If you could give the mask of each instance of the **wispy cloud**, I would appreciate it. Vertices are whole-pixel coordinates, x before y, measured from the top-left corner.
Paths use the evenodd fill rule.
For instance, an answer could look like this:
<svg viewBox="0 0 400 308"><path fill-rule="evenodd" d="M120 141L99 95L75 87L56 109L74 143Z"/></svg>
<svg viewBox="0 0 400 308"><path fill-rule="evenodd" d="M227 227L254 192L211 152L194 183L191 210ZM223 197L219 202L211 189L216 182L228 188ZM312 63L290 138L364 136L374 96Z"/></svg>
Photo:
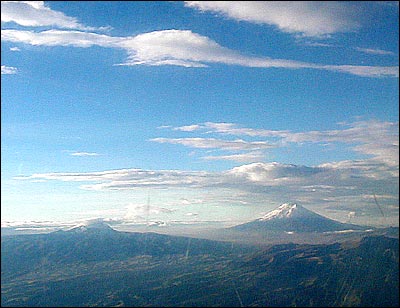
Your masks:
<svg viewBox="0 0 400 308"><path fill-rule="evenodd" d="M80 186L84 189L104 190L123 189L133 189L147 187L196 187L200 188L209 187L231 187L240 188L247 185L255 185L259 187L273 187L302 186L316 185L321 189L334 189L339 186L351 191L359 181L363 182L383 180L394 180L396 177L388 166L369 160L359 161L346 161L322 164L317 166L307 166L288 164L282 164L277 162L269 163L253 163L236 167L227 171L217 172L195 171L161 170L123 169L87 173L47 173L16 177L17 180L34 180L39 179L72 182L91 182L95 184L87 184Z"/></svg>
<svg viewBox="0 0 400 308"><path fill-rule="evenodd" d="M270 148L276 147L275 146L264 141L248 142L240 139L231 141L229 140L221 140L213 138L154 138L149 141L161 143L180 144L191 147L196 148L212 149L215 148L225 150L256 150Z"/></svg>
<svg viewBox="0 0 400 308"><path fill-rule="evenodd" d="M252 162L263 161L265 158L265 154L259 151L254 151L254 152L235 154L225 155L203 156L205 157L201 157L206 160L228 160L238 162Z"/></svg>
<svg viewBox="0 0 400 308"><path fill-rule="evenodd" d="M185 138L177 138L173 139L163 138L155 138L151 141L179 144L191 147L203 148L216 148L226 150L256 150L283 147L289 144L316 143L324 144L329 143L342 143L351 145L353 150L360 153L370 155L373 159L392 166L398 166L399 162L399 123L370 120L371 121L361 121L348 124L342 123L343 129L323 131L294 132L286 130L279 130L257 129L241 127L233 123L220 123L208 122L201 124L196 124L179 127L173 127L172 130L181 131L186 131L186 127L191 127L190 132L211 133L215 133L223 135L258 137L267 138L256 142L249 142L242 140L231 147L225 146L223 139ZM226 156L227 159L232 159L236 156ZM257 145L266 145L263 147L257 147ZM213 160L217 157L209 157ZM224 155L219 158L223 159Z"/></svg>
<svg viewBox="0 0 400 308"><path fill-rule="evenodd" d="M18 71L17 68L3 65L1 65L1 73L2 75L13 74L17 74Z"/></svg>
<svg viewBox="0 0 400 308"><path fill-rule="evenodd" d="M303 42L302 40L301 44L306 46L317 47L328 47L330 48L335 47L339 47L336 45L327 43L315 42L305 41Z"/></svg>
<svg viewBox="0 0 400 308"><path fill-rule="evenodd" d="M69 155L74 156L81 156L79 157L88 156L99 156L100 154L92 152L74 152Z"/></svg>
<svg viewBox="0 0 400 308"><path fill-rule="evenodd" d="M190 125L184 126L173 128L175 130L186 131L188 132L198 130L200 127L200 125L193 124L195 125ZM163 128L168 128L168 126L163 126L165 127L160 127Z"/></svg>
<svg viewBox="0 0 400 308"><path fill-rule="evenodd" d="M86 173L54 173L36 174L26 177L15 177L15 179L24 180L38 180L38 179L63 181L68 182L95 182L98 184L88 185L82 185L82 188L93 190L116 190L133 189L136 187L166 187L183 186L192 187L203 186L203 181L207 178L212 178L212 175L206 172L171 170L160 170L156 171L152 170L134 169L120 169L116 170L112 170Z"/></svg>
<svg viewBox="0 0 400 308"><path fill-rule="evenodd" d="M12 47L11 46L10 51L12 51L16 52L21 51L18 47Z"/></svg>
<svg viewBox="0 0 400 308"><path fill-rule="evenodd" d="M376 78L388 76L397 77L399 76L399 66L367 66L345 65L322 65L317 68L339 72L348 73L362 77L376 77Z"/></svg>
<svg viewBox="0 0 400 308"><path fill-rule="evenodd" d="M399 77L398 66L389 67L373 66L339 65L326 65L282 59L274 59L267 57L251 57L243 55L236 51L224 47L209 38L187 30L165 30L146 33L131 37L114 37L95 33L76 31L50 30L39 32L6 29L1 31L1 40L40 46L63 46L84 47L99 46L107 48L122 48L129 54L127 60L119 65L131 66L138 65L149 65L153 66L166 65L171 65L187 67L206 67L211 63L259 68L310 69L325 70L351 74L363 77Z"/></svg>
<svg viewBox="0 0 400 308"><path fill-rule="evenodd" d="M48 30L40 32L36 32L29 30L15 30L5 29L1 31L1 40L19 43L23 43L35 46L69 46L85 48L93 46L110 47L118 47L119 38L90 32L57 30Z"/></svg>
<svg viewBox="0 0 400 308"><path fill-rule="evenodd" d="M174 212L175 210L166 207L162 207L156 206L154 204L150 207L149 205L145 204L136 204L130 203L126 208L125 214L124 217L125 220L147 220L149 216L150 215L169 214Z"/></svg>
<svg viewBox="0 0 400 308"><path fill-rule="evenodd" d="M1 1L1 19L2 23L6 23L13 22L22 26L31 27L41 27L46 26L57 27L67 29L74 29L91 31L92 30L107 29L105 28L101 28L89 27L79 23L77 19L73 17L67 16L64 13L50 9L49 7L45 5L44 1Z"/></svg>
<svg viewBox="0 0 400 308"><path fill-rule="evenodd" d="M371 48L365 48L355 47L355 49L361 52L369 54L380 55L395 55L395 53L391 51L381 50L383 49Z"/></svg>
<svg viewBox="0 0 400 308"><path fill-rule="evenodd" d="M271 25L284 32L299 34L311 37L317 37L342 32L354 31L360 28L359 13L359 7L354 4L344 2L328 1L317 2L311 1L205 1L185 1L185 6L197 9L201 11L207 11L214 12L235 20L261 24Z"/></svg>
<svg viewBox="0 0 400 308"><path fill-rule="evenodd" d="M269 68L302 69L313 69L333 71L347 73L364 77L382 77L387 76L398 77L398 67L363 66L349 65L326 65L282 59L274 59L266 57L250 57L243 55L236 51L224 47L209 38L187 30L164 30L141 34L133 38L124 40L121 44L128 52L129 56L127 61L122 65L136 65L140 64L153 65L175 65L189 67L205 67L209 63L220 63L230 65L235 65L248 67Z"/></svg>
<svg viewBox="0 0 400 308"><path fill-rule="evenodd" d="M202 159L207 160L227 160L239 162L253 162L265 160L265 154L261 150L269 149L277 147L277 146L269 142L263 141L245 141L241 139L231 140L227 140L211 138L154 138L149 140L151 141L161 143L178 144L193 148L204 149L212 149L227 152L238 152L240 153L221 155L223 154L215 155L211 155L203 156ZM194 125L176 128L173 128L174 130L193 131L200 128L200 125Z"/></svg>

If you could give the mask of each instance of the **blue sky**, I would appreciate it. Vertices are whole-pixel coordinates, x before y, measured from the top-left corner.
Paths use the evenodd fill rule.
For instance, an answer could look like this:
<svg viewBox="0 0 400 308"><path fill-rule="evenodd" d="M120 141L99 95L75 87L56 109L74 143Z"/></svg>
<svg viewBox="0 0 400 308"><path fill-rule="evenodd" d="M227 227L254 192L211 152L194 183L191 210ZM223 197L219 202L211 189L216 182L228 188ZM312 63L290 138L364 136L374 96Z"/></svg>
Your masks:
<svg viewBox="0 0 400 308"><path fill-rule="evenodd" d="M399 2L300 2L210 2L64 1L51 2L31 1L25 2L1 1L2 11L1 156L2 224L57 223L97 218L132 224L147 221L194 223L214 221L230 225L252 220L286 202L295 202L330 218L364 224L398 225L399 212L398 149ZM384 212L383 217L375 203L375 197Z"/></svg>

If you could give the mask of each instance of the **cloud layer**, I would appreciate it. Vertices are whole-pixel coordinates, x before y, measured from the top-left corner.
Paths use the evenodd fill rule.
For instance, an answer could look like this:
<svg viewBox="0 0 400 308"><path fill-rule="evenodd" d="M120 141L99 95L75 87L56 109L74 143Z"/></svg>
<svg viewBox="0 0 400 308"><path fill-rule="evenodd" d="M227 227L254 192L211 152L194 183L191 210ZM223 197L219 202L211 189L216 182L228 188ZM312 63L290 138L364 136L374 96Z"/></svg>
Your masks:
<svg viewBox="0 0 400 308"><path fill-rule="evenodd" d="M135 36L117 37L94 32L105 28L88 27L78 22L76 18L67 16L60 12L52 10L41 1L2 1L2 24L14 23L26 27L51 27L52 29L41 31L13 29L2 29L1 36L2 41L27 44L35 46L67 46L85 48L96 46L107 48L116 48L125 50L127 54L127 59L118 65L132 66L137 65L148 65L152 66L169 65L188 67L206 67L210 64L220 64L259 68L304 69L323 70L344 73L365 77L398 77L398 66L380 66L334 65L303 62L286 59L275 59L268 57L256 57L244 55L237 51L222 46L210 38L188 30L169 29L144 33ZM307 36L315 36L344 31L349 31L358 27L352 15L352 6L338 2L234 2L186 2L186 6L204 10L216 11L235 19L276 25L280 30L292 33L301 33ZM364 49L363 52L379 52Z"/></svg>
<svg viewBox="0 0 400 308"><path fill-rule="evenodd" d="M335 65L326 65L281 59L250 57L242 55L236 51L221 46L213 40L187 30L170 30L156 31L138 35L134 37L114 37L102 34L76 31L50 30L39 32L20 30L1 30L1 40L16 43L23 43L38 46L68 46L85 48L93 46L99 46L109 48L122 48L127 52L128 58L125 62L120 64L129 66L136 65L171 65L189 67L206 67L208 63L215 63L248 67L267 68L302 69L310 69L325 70L351 74L363 77L398 77L399 73L398 66L389 67L373 66Z"/></svg>
<svg viewBox="0 0 400 308"><path fill-rule="evenodd" d="M388 166L381 163L366 160L364 161L346 161L315 166L307 166L283 164L275 162L271 163L255 163L243 165L224 171L219 172L129 169L104 171L91 173L56 173L36 174L26 177L19 177L20 180L49 180L82 182L81 188L87 190L143 190L143 188L164 189L166 194L172 190L179 190L196 189L198 193L207 196L212 195L212 202L228 206L240 202L242 206L254 206L258 204L280 204L289 200L302 203L320 209L332 207L338 207L347 213L349 209L362 213L367 205L374 209L374 195L378 198L387 215L398 216L398 193L399 181L398 176L394 176ZM142 215L145 208L133 206L132 215ZM241 196L225 200L225 196L229 191L232 196ZM164 205L161 210L167 211L169 207ZM207 208L208 203L202 204ZM180 204L176 201L175 206Z"/></svg>
<svg viewBox="0 0 400 308"><path fill-rule="evenodd" d="M212 201L220 204L239 203L244 206L269 203L279 204L291 200L316 207L335 208L345 211L362 212L366 203L375 208L374 195L378 198L380 203L390 215L398 216L399 175L398 148L398 123L371 121L348 124L343 130L297 132L244 128L232 123L216 123L210 122L167 128L185 133L221 134L221 139L205 138L182 138L168 139L156 138L152 141L163 143L167 142L202 149L212 149L234 153L202 157L209 160L224 159L245 162L247 156L255 158L255 162L241 165L222 171L156 170L134 169L121 169L92 172L39 173L28 176L15 177L16 180L78 182L83 190L110 191L155 189L167 192L179 190L196 190L201 195L208 196L212 195ZM262 151L269 149L271 141L261 142L224 142L223 138L231 135L272 138L276 141L276 146L285 146L290 143L342 142L351 145L354 151L371 155L368 159L349 160L330 162L312 166L256 161L263 155ZM228 195L237 197L227 199ZM258 144L266 148L259 149ZM180 206L178 201L174 206Z"/></svg>

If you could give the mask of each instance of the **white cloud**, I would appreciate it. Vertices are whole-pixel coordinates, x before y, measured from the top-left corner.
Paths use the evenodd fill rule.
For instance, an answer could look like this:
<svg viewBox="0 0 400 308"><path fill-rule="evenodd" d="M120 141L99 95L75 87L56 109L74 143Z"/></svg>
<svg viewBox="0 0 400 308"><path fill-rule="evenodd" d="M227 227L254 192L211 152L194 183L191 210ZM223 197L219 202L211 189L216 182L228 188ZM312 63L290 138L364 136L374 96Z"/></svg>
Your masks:
<svg viewBox="0 0 400 308"><path fill-rule="evenodd" d="M35 46L71 46L85 48L95 46L95 45L103 47L118 47L119 38L106 35L86 32L76 31L50 30L39 32L24 30L8 30L6 29L1 31L1 40L19 43L23 43Z"/></svg>
<svg viewBox="0 0 400 308"><path fill-rule="evenodd" d="M199 125L190 125L186 126L183 126L174 128L174 130L185 131L194 131L200 128ZM163 128L167 128L166 126Z"/></svg>
<svg viewBox="0 0 400 308"><path fill-rule="evenodd" d="M348 124L349 128L341 130L321 131L322 132L313 131L302 133L296 133L285 136L285 142L338 142L350 144L354 144L353 150L365 154L372 155L374 159L392 166L399 166L399 123L373 121L371 121L362 121Z"/></svg>
<svg viewBox="0 0 400 308"><path fill-rule="evenodd" d="M398 169L398 165L389 165L382 162L377 161L373 159L369 159L365 160L361 160L353 161L349 160L336 162L325 163L320 165L319 167L324 168L331 170L336 170L341 171L342 174L341 179L346 179L350 180L351 177L356 178L359 176L373 180L384 180L390 178L395 178L399 176Z"/></svg>
<svg viewBox="0 0 400 308"><path fill-rule="evenodd" d="M141 64L152 65L176 65L188 67L203 67L207 65L206 63L220 63L230 65L236 65L248 67L269 68L304 69L314 69L334 71L348 73L364 77L382 77L387 76L398 77L398 67L359 66L347 65L325 65L282 59L278 59L254 57L249 57L242 55L236 51L223 47L209 38L187 30L163 30L138 35L130 39L126 39L120 45L128 50L129 58L123 65L137 65Z"/></svg>
<svg viewBox="0 0 400 308"><path fill-rule="evenodd" d="M206 203L204 199L194 198L189 198L191 199L185 198L180 198L178 201L178 202L175 200L173 200L173 204L176 205L181 206L198 205Z"/></svg>
<svg viewBox="0 0 400 308"><path fill-rule="evenodd" d="M381 49L365 48L356 47L355 49L361 52L369 54L382 55L394 55L394 52L390 51L382 50Z"/></svg>
<svg viewBox="0 0 400 308"><path fill-rule="evenodd" d="M150 216L158 215L163 214L169 214L175 211L175 210L169 208L156 206L154 204L150 206L151 205L141 204L134 204L132 203L127 205L125 210L125 214L123 218L125 220L138 221L148 220Z"/></svg>
<svg viewBox="0 0 400 308"><path fill-rule="evenodd" d="M205 129L209 132L214 132L222 134L233 135L238 135L238 136L242 135L256 137L283 137L288 136L290 132L286 130L284 131L269 130L263 129L242 128L233 123L220 122L220 123L211 122L207 122L202 125L198 125L200 129Z"/></svg>
<svg viewBox="0 0 400 308"><path fill-rule="evenodd" d="M399 77L399 66L367 66L345 65L319 65L317 69L322 69L339 72L344 73L348 73L362 77L373 77L378 78L387 76L395 77Z"/></svg>
<svg viewBox="0 0 400 308"><path fill-rule="evenodd" d="M75 152L70 154L72 156L98 156L101 154L90 152Z"/></svg>
<svg viewBox="0 0 400 308"><path fill-rule="evenodd" d="M221 14L232 19L240 21L245 21L253 23L271 25L276 27L283 32L299 34L311 37L317 37L342 32L356 31L361 26L358 18L359 14L357 5L343 2L329 1L228 1L185 1L185 5L202 11L209 11Z"/></svg>
<svg viewBox="0 0 400 308"><path fill-rule="evenodd" d="M91 190L122 190L149 187L200 187L204 185L204 181L210 180L214 175L207 172L195 171L163 170L122 169L117 170L82 173L52 173L34 174L28 177L22 176L15 177L15 179L24 180L52 180L68 182L91 182L95 184L82 185L81 188Z"/></svg>
<svg viewBox="0 0 400 308"><path fill-rule="evenodd" d="M267 146L258 149L265 149L277 147L282 147L292 143L302 144L303 143L342 143L351 145L354 151L364 154L371 155L372 159L391 166L399 166L399 123L370 120L371 121L361 121L349 124L342 124L348 127L340 130L293 132L285 130L278 130L256 129L239 127L233 123L219 123L207 122L203 124L199 124L191 125L193 132L197 131L209 133L216 133L224 135L259 137L267 138L267 140L258 142ZM215 139L191 138L174 139L162 138L156 138L152 141L173 143L193 147L201 147L201 142L208 140L208 147L224 149L229 149L229 147L222 148L224 142L220 139L216 142L212 143ZM252 142L247 146L232 148L230 150L256 150L256 147L251 148ZM172 130L181 130L181 127L177 127ZM246 144L246 141L242 140L242 144ZM223 159L222 155L219 159ZM229 155L225 158L229 159Z"/></svg>
<svg viewBox="0 0 400 308"><path fill-rule="evenodd" d="M131 37L115 37L93 33L77 31L51 30L39 32L6 29L1 31L1 40L40 46L63 46L84 47L99 46L107 48L122 48L129 54L127 60L119 65L131 66L136 65L171 65L189 67L205 67L210 63L215 63L248 67L294 69L313 69L333 71L352 74L363 77L398 77L398 66L389 67L344 65L325 65L282 59L274 59L266 57L250 57L243 55L236 51L224 47L209 38L187 30L167 30L150 32Z"/></svg>
<svg viewBox="0 0 400 308"><path fill-rule="evenodd" d="M149 140L160 143L181 144L187 146L196 148L211 149L215 148L223 150L255 150L271 148L276 147L268 142L261 141L249 142L239 139L231 141L211 138L157 138Z"/></svg>
<svg viewBox="0 0 400 308"><path fill-rule="evenodd" d="M14 227L39 228L39 227L46 228L51 227L70 226L74 224L72 223L64 222L56 221L58 222L52 221L47 221L49 220L41 221L34 220L32 221L1 221L1 226L2 228L9 227Z"/></svg>
<svg viewBox="0 0 400 308"><path fill-rule="evenodd" d="M202 157L203 159L208 160L227 160L239 162L255 162L264 160L265 156L265 154L261 152L257 151L255 152L244 153L238 154L224 155L206 156Z"/></svg>
<svg viewBox="0 0 400 308"><path fill-rule="evenodd" d="M135 65L139 64L156 65L177 65L191 67L203 67L207 65L202 62L208 62L232 64L241 64L242 58L238 53L223 47L207 37L194 33L188 30L165 30L161 31L157 31L141 34L131 38L127 38L121 45L129 52L129 58L124 65Z"/></svg>
<svg viewBox="0 0 400 308"><path fill-rule="evenodd" d="M311 167L292 165L282 164L275 162L271 163L254 163L233 168L227 172L235 177L239 177L249 182L255 183L259 183L262 185L277 185L282 184L282 180L286 182L292 182L295 178L302 177L308 178L314 175L323 171L323 170L317 167Z"/></svg>
<svg viewBox="0 0 400 308"><path fill-rule="evenodd" d="M306 46L317 47L328 47L330 48L335 47L339 47L336 45L326 43L316 42L304 41L306 42L302 42L301 44Z"/></svg>
<svg viewBox="0 0 400 308"><path fill-rule="evenodd" d="M1 73L2 75L13 74L17 74L18 71L17 68L8 66L1 65Z"/></svg>
<svg viewBox="0 0 400 308"><path fill-rule="evenodd" d="M46 173L14 178L21 180L52 180L72 182L87 182L80 188L95 190L115 190L134 189L148 187L170 188L175 187L207 188L216 187L227 187L239 189L247 189L253 187L275 188L284 191L298 191L308 192L317 190L341 193L340 190L347 192L353 190L364 191L363 195L372 193L371 188L390 191L391 193L379 192L384 195L392 195L393 191L399 190L394 184L398 183L398 166L388 165L372 159L365 160L332 162L310 167L306 166L283 164L277 162L267 163L255 163L238 166L226 171L217 172L195 171L165 170L121 169L95 172L71 173Z"/></svg>
<svg viewBox="0 0 400 308"><path fill-rule="evenodd" d="M78 22L76 18L67 16L61 12L52 10L44 4L44 1L1 1L1 22L4 23L14 22L22 26L31 27L36 27L49 26L69 29L90 30L103 29L101 28L88 27Z"/></svg>
<svg viewBox="0 0 400 308"><path fill-rule="evenodd" d="M123 179L134 174L140 175L143 171L139 169L118 169L120 170L102 171L98 172L80 173L52 173L38 174L34 174L27 178L34 179L58 180L65 181L87 181L106 180ZM16 179L26 179L26 177L16 177Z"/></svg>
<svg viewBox="0 0 400 308"><path fill-rule="evenodd" d="M10 47L10 51L22 51L17 47Z"/></svg>

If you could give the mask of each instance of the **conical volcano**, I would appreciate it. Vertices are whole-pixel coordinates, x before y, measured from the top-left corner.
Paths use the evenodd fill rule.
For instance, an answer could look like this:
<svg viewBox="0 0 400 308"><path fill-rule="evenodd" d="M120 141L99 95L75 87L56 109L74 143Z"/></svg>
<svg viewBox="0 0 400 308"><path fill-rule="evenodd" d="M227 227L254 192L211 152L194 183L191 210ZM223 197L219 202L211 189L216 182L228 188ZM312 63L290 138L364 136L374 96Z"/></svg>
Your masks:
<svg viewBox="0 0 400 308"><path fill-rule="evenodd" d="M90 220L72 227L66 230L65 231L65 232L72 233L104 233L117 232L112 228L105 222L100 219L93 219L95 220Z"/></svg>
<svg viewBox="0 0 400 308"><path fill-rule="evenodd" d="M332 231L355 230L361 230L365 229L364 227L351 224L342 223L328 218L311 211L296 203L284 203L277 208L269 212L265 215L253 221L233 227L233 229L243 231L254 231L258 232L269 231L302 232L325 232Z"/></svg>

